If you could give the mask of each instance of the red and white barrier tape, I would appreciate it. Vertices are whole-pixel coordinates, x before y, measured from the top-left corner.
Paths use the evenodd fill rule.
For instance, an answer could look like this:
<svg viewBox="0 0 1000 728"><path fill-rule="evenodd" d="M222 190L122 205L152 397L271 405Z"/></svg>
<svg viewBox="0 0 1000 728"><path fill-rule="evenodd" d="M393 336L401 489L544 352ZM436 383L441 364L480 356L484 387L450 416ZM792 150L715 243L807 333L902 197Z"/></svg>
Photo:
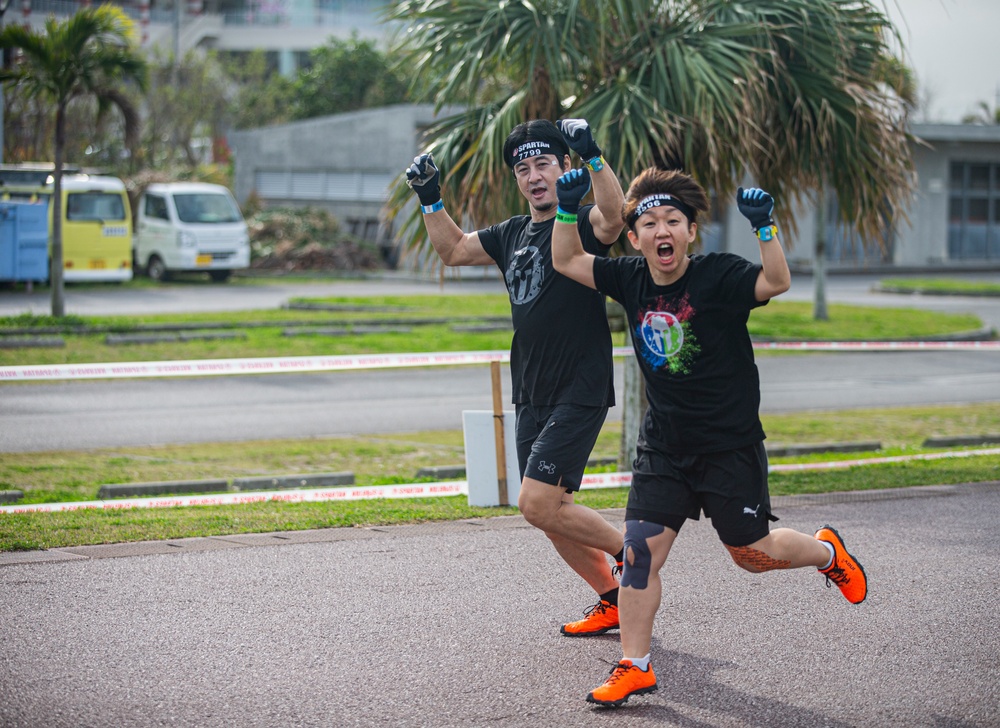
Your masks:
<svg viewBox="0 0 1000 728"><path fill-rule="evenodd" d="M372 355L320 356L135 362L100 363L71 365L12 366L0 367L0 382L37 380L114 378L171 377L304 372L479 364L509 360L509 351L478 351Z"/></svg>
<svg viewBox="0 0 1000 728"><path fill-rule="evenodd" d="M246 504L266 502L283 502L290 503L343 501L369 499L436 497L456 495L467 493L467 483L463 481L360 487L345 487L320 489L225 493L205 495L121 499L78 502L47 503L1 506L0 513L58 512L82 510L117 510L137 508L156 508Z"/></svg>
<svg viewBox="0 0 1000 728"><path fill-rule="evenodd" d="M509 361L509 351L491 351L412 353L373 355L319 356L100 363L87 364L8 366L0 367L0 382L78 379L176 377L304 372L465 365ZM758 342L753 348L764 350L818 351L924 351L969 350L1000 351L1000 341L944 342ZM615 347L612 354L617 357L632 356L632 347Z"/></svg>
<svg viewBox="0 0 1000 728"><path fill-rule="evenodd" d="M468 481L446 481L442 482L381 486L232 493L208 495L142 498L0 506L0 513L59 512L81 510L118 510L134 508L154 508L243 504L265 502L322 502L390 498L441 497L468 493ZM768 469L772 472L820 470L919 460L931 460L989 455L1000 455L1000 448L860 459L831 462L773 465ZM581 485L582 489L630 487L632 480L631 472L585 474Z"/></svg>

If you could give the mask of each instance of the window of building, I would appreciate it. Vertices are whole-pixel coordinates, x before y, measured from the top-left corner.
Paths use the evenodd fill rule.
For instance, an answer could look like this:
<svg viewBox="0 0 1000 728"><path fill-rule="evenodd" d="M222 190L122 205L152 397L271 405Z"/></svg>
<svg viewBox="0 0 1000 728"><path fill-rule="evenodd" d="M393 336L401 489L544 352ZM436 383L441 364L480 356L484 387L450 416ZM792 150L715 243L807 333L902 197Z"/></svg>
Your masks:
<svg viewBox="0 0 1000 728"><path fill-rule="evenodd" d="M1000 163L953 161L950 167L950 176L948 234L948 255L951 260L979 260L1000 258Z"/></svg>
<svg viewBox="0 0 1000 728"><path fill-rule="evenodd" d="M825 223L826 247L826 260L832 263L844 265L849 264L871 265L876 264L888 264L892 262L894 253L894 241L890 226L887 220L885 237L881 240L871 241L866 245L855 228L843 222L840 218L840 205L835 192L827 191L827 219Z"/></svg>

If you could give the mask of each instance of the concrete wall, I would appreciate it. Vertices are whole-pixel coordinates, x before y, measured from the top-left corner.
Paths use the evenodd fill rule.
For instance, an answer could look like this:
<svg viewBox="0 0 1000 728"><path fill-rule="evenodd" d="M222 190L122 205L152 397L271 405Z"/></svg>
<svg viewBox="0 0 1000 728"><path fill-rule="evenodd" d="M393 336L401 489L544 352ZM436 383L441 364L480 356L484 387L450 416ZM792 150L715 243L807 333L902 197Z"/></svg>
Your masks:
<svg viewBox="0 0 1000 728"><path fill-rule="evenodd" d="M379 219L389 183L406 169L418 149L420 133L434 121L433 105L403 105L361 111L235 133L229 139L235 155L234 191L241 204L255 190L259 173L336 174L341 185L338 198L261 196L266 205L311 205L325 207L356 233L350 221ZM949 261L948 256L948 210L949 166L952 161L987 161L1000 164L1000 126L988 127L965 125L915 125L913 132L926 142L913 148L918 180L906 220L901 221L895 238L890 266L901 268L951 267L958 269L1000 267L1000 261ZM817 223L814 202L807 198L794 208L797 230L785 225L780 234L793 267L808 268L812 265ZM729 200L716 233L720 235L722 248L753 260L759 256L758 243L734 204ZM827 266L831 270L881 266L877 264L835 260ZM391 231L382 229L374 240L369 226L368 238L385 246L391 238ZM357 193L344 192L345 175L357 175ZM755 180L745 179L743 186L755 186ZM779 206L796 203L778 200ZM628 181L628 171L621 171L622 176ZM457 110L444 109L443 116Z"/></svg>

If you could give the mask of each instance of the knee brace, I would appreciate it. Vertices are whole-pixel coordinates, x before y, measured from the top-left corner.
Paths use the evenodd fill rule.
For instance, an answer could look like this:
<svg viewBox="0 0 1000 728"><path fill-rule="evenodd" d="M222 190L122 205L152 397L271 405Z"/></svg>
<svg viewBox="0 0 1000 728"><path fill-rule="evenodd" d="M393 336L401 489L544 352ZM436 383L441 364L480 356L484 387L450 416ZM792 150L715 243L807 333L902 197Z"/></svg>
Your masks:
<svg viewBox="0 0 1000 728"><path fill-rule="evenodd" d="M747 571L754 573L760 573L772 570L790 568L791 561L774 559L764 552L747 546L736 547L724 544L736 564Z"/></svg>
<svg viewBox="0 0 1000 728"><path fill-rule="evenodd" d="M625 557L621 582L621 586L643 589L647 588L651 564L651 553L648 543L648 539L664 532L664 526L655 523L644 521L627 521L625 525L624 543Z"/></svg>

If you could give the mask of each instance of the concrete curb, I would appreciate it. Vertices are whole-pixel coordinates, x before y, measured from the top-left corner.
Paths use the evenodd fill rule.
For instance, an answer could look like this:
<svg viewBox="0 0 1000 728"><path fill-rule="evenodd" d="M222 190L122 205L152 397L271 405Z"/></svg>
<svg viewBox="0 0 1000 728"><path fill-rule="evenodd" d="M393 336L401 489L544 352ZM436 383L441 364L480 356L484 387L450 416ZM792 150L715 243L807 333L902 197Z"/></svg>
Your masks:
<svg viewBox="0 0 1000 728"><path fill-rule="evenodd" d="M899 286L876 284L871 287L872 292L905 295L920 295L950 297L972 297L989 298L1000 297L1000 293L985 290L979 291L949 291L907 286L903 285Z"/></svg>
<svg viewBox="0 0 1000 728"><path fill-rule="evenodd" d="M169 494L176 495L228 492L240 492L252 490L274 490L313 487L354 485L355 479L354 472L337 472L331 473L272 476L261 476L229 479L215 479L103 485L99 488L97 499L102 500L131 496L144 496Z"/></svg>
<svg viewBox="0 0 1000 728"><path fill-rule="evenodd" d="M214 479L191 481L168 481L144 483L116 484L108 484L100 486L97 496L99 500L106 500L120 497L188 493L207 493L225 491L230 487L228 480Z"/></svg>
<svg viewBox="0 0 1000 728"><path fill-rule="evenodd" d="M1000 443L1000 434L990 434L986 435L966 436L928 438L922 443L922 447L947 447L973 445L990 444Z"/></svg>
<svg viewBox="0 0 1000 728"><path fill-rule="evenodd" d="M861 442L827 443L765 447L768 457L784 457L831 452L864 452L881 450L881 441L862 441Z"/></svg>
<svg viewBox="0 0 1000 728"><path fill-rule="evenodd" d="M62 562L121 557L178 554L237 548L335 542L347 540L365 540L388 539L432 530L453 532L532 528L520 515L493 517L390 526L344 527L298 531L259 533L88 546L68 547L47 550L0 552L0 567L15 565ZM973 483L791 496L771 496L773 507L786 508L911 498L946 497L968 493L988 492L1000 487L1000 480L980 483ZM622 519L625 509L606 509L599 511L605 518Z"/></svg>
<svg viewBox="0 0 1000 728"><path fill-rule="evenodd" d="M240 478L234 479L231 484L231 490L240 492L255 490L274 490L313 487L354 485L355 481L355 476L353 472L342 472L338 473L292 475L271 477L271 476Z"/></svg>

